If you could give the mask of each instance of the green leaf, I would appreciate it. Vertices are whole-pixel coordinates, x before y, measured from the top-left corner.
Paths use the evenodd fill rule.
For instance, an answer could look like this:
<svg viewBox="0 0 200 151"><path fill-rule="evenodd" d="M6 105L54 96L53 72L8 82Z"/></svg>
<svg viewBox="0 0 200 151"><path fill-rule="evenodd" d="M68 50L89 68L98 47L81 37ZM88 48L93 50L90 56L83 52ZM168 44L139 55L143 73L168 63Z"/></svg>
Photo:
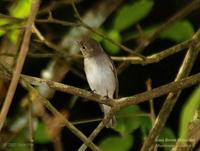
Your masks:
<svg viewBox="0 0 200 151"><path fill-rule="evenodd" d="M116 116L117 118L117 126L113 129L118 132L123 136L128 135L138 128L139 128L140 124L140 118L139 116L135 116L139 113L141 113L140 108L138 106L134 105L135 106L131 106L123 109L117 112Z"/></svg>
<svg viewBox="0 0 200 151"><path fill-rule="evenodd" d="M20 30L17 29L14 29L10 31L8 35L9 35L9 39L12 40L10 41L14 43L17 42L18 36L20 34ZM16 24L16 28L18 27Z"/></svg>
<svg viewBox="0 0 200 151"><path fill-rule="evenodd" d="M107 39L103 40L103 44L107 51L111 54L115 54L119 53L120 49L119 47L113 44L107 40L105 40ZM107 36L112 39L116 42L120 43L121 41L120 33L119 32L115 30L112 30L108 32Z"/></svg>
<svg viewBox="0 0 200 151"><path fill-rule="evenodd" d="M35 142L43 144L46 143L50 142L51 139L50 138L47 132L46 125L44 123L40 122L39 121L38 126L35 133L34 134L34 138Z"/></svg>
<svg viewBox="0 0 200 151"><path fill-rule="evenodd" d="M11 7L10 11L10 15L14 16L12 17L24 18L28 17L30 13L31 5L31 0L19 0L17 1L15 2L17 3L13 3L15 4Z"/></svg>
<svg viewBox="0 0 200 151"><path fill-rule="evenodd" d="M145 138L149 133L150 129L151 129L152 125L150 118L147 116L141 116L139 119L141 130Z"/></svg>
<svg viewBox="0 0 200 151"><path fill-rule="evenodd" d="M179 137L185 139L187 135L188 125L191 120L192 120L196 110L197 110L200 105L200 86L198 86L193 92L192 94L186 102L182 109L181 113L180 122L179 133Z"/></svg>
<svg viewBox="0 0 200 151"><path fill-rule="evenodd" d="M182 20L177 22L171 26L165 31L161 33L160 37L163 38L170 39L176 42L180 42L190 39L194 33L193 25L188 21L186 20Z"/></svg>
<svg viewBox="0 0 200 151"><path fill-rule="evenodd" d="M127 28L136 23L142 19L146 16L147 16L149 12L150 12L152 8L154 3L153 0L140 0L130 4L128 4L122 7L117 13L116 17L114 21L114 29L121 31Z"/></svg>
<svg viewBox="0 0 200 151"><path fill-rule="evenodd" d="M131 146L132 146L133 142L134 141L132 136L130 135L128 135L124 137L116 136L112 136L105 139L101 142L99 146L102 151L126 151L130 150Z"/></svg>
<svg viewBox="0 0 200 151"><path fill-rule="evenodd" d="M169 128L165 127L161 133L159 137L156 141L157 144L159 148L161 148L166 151L170 151L176 142L177 140L175 136L173 131Z"/></svg>
<svg viewBox="0 0 200 151"><path fill-rule="evenodd" d="M0 18L0 37L6 33L7 32L3 29L1 29L1 26L4 26L10 22L6 19Z"/></svg>
<svg viewBox="0 0 200 151"><path fill-rule="evenodd" d="M29 16L31 7L31 0L19 0L15 2L10 9L10 15L14 17L21 18L27 18ZM19 32L20 33L18 28L20 27L17 25L12 26L17 28L13 28L13 30L11 30L8 36L10 40L14 43L16 43L19 36Z"/></svg>

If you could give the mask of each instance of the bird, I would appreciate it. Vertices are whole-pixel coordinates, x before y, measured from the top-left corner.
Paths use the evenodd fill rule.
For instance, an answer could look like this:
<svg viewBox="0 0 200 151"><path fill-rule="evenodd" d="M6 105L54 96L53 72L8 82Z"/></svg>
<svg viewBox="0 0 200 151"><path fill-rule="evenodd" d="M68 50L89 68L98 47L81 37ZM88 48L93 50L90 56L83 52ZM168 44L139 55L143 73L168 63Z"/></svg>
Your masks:
<svg viewBox="0 0 200 151"><path fill-rule="evenodd" d="M92 91L102 96L107 97L111 99L119 97L118 96L118 81L116 69L112 60L111 59L105 52L101 45L95 40L87 37L79 41L78 43L84 59L84 69L89 86ZM113 115L109 122L105 124L106 128L114 128L116 125L116 117ZM102 112L103 110L104 116L111 110L111 107L107 105L103 104L104 105L100 105Z"/></svg>

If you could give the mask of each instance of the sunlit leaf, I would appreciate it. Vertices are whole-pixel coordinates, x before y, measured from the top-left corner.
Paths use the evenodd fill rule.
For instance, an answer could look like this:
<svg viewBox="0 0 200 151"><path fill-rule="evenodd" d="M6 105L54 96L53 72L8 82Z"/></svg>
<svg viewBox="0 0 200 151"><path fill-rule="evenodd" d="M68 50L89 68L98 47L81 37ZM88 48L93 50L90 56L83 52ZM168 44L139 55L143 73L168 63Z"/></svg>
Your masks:
<svg viewBox="0 0 200 151"><path fill-rule="evenodd" d="M29 16L31 7L31 0L20 0L16 1L10 9L10 15L14 17L21 18L27 18ZM12 30L11 30L8 36L10 40L14 43L16 42L19 36L19 29L16 29L20 27L18 26L14 26L17 28Z"/></svg>
<svg viewBox="0 0 200 151"><path fill-rule="evenodd" d="M40 122L39 124L38 122L38 126L34 134L34 138L35 142L40 143L46 143L50 142L50 138L47 132L46 125L44 123Z"/></svg>
<svg viewBox="0 0 200 151"><path fill-rule="evenodd" d="M150 12L152 8L154 3L153 0L140 0L138 1L134 1L134 3L130 4L128 4L122 7L118 12L114 21L114 29L115 29L120 31L125 29L136 23L142 19L146 16L147 16L149 12Z"/></svg>
<svg viewBox="0 0 200 151"><path fill-rule="evenodd" d="M134 141L132 136L130 135L128 135L123 137L117 136L113 136L106 138L101 142L99 146L102 151L129 151L133 143L133 141Z"/></svg>
<svg viewBox="0 0 200 151"><path fill-rule="evenodd" d="M11 8L10 11L10 15L14 17L23 18L25 18L29 16L31 5L31 0L18 0L18 2L17 0Z"/></svg>
<svg viewBox="0 0 200 151"><path fill-rule="evenodd" d="M186 138L187 134L188 126L189 123L193 118L195 112L199 106L200 104L200 86L198 87L197 87L189 98L186 102L183 108L182 108L180 120L179 135L180 138Z"/></svg>
<svg viewBox="0 0 200 151"><path fill-rule="evenodd" d="M109 40L104 39L103 42L103 44L107 51L111 54L115 54L119 53L120 49L119 47L115 45L108 41ZM120 33L119 32L115 30L112 30L108 32L107 36L112 39L116 42L120 43L121 41Z"/></svg>
<svg viewBox="0 0 200 151"><path fill-rule="evenodd" d="M161 38L165 38L170 39L176 42L180 42L190 39L194 33L193 25L188 21L186 20L181 20L183 21L179 21L174 24L167 29L166 31L162 32L160 36Z"/></svg>
<svg viewBox="0 0 200 151"><path fill-rule="evenodd" d="M14 29L16 30L11 30L9 34L9 39L14 43L17 41L18 37L19 33L20 35L20 30ZM17 27L17 26L16 25L16 27Z"/></svg>

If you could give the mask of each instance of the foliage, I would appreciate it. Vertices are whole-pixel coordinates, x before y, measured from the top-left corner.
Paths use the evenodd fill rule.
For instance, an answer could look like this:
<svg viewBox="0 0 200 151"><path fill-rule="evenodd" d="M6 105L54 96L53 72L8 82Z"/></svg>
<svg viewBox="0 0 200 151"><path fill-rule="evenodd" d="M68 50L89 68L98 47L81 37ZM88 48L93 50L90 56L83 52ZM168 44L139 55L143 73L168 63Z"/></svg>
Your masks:
<svg viewBox="0 0 200 151"><path fill-rule="evenodd" d="M200 86L198 86L193 92L187 100L184 106L183 107L180 115L181 115L180 119L179 130L179 137L184 139L185 137L186 139L188 127L189 122L191 122L194 117L195 112L197 111L200 105Z"/></svg>
<svg viewBox="0 0 200 151"><path fill-rule="evenodd" d="M25 18L29 16L31 4L31 0L20 0L14 3L13 4L10 9L10 14L12 17L21 18L21 19ZM9 32L8 36L11 41L11 42L16 43L20 33L19 29L21 26L22 25L13 24L7 19L0 18L0 26L4 26L4 27L10 24L10 28L11 30ZM2 29L0 29L0 36L3 36L6 32L6 30Z"/></svg>

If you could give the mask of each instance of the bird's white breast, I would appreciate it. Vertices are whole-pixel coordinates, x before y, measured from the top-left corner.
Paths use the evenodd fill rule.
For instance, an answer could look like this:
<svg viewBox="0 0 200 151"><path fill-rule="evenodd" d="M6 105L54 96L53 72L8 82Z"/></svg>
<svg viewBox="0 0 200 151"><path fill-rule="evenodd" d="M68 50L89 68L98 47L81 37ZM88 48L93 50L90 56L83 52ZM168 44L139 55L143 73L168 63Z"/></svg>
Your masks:
<svg viewBox="0 0 200 151"><path fill-rule="evenodd" d="M115 91L116 85L115 77L113 72L111 68L109 63L105 61L101 61L101 59L97 57L93 58L85 58L84 61L85 71L87 79L88 82L90 87L94 92L103 96L107 96L111 98L113 98L113 95Z"/></svg>

